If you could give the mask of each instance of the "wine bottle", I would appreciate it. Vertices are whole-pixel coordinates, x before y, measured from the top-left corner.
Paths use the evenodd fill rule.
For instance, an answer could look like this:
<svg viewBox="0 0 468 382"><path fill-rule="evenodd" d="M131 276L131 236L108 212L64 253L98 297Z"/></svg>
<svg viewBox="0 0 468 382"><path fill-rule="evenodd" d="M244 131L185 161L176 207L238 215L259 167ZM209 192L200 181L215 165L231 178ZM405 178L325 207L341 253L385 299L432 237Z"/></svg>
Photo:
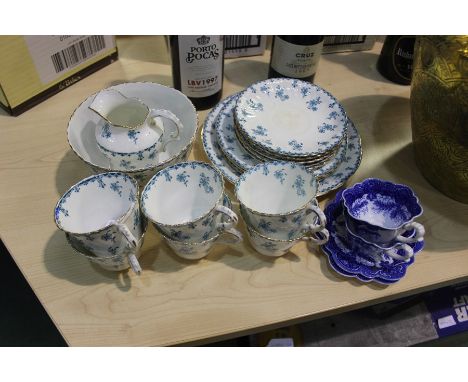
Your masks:
<svg viewBox="0 0 468 382"><path fill-rule="evenodd" d="M220 100L222 94L224 63L224 41L223 36L206 35L196 36L180 36L173 35L169 37L171 54L173 82L174 87L182 92L190 99L197 109L202 110L212 107Z"/></svg>
<svg viewBox="0 0 468 382"><path fill-rule="evenodd" d="M377 63L377 69L384 77L391 81L399 84L408 85L411 83L415 37L413 36L397 36L394 35L386 37L382 50Z"/></svg>
<svg viewBox="0 0 468 382"><path fill-rule="evenodd" d="M324 36L292 35L285 36L274 36L272 44L268 78L281 77L294 78L303 80L313 82L323 47Z"/></svg>

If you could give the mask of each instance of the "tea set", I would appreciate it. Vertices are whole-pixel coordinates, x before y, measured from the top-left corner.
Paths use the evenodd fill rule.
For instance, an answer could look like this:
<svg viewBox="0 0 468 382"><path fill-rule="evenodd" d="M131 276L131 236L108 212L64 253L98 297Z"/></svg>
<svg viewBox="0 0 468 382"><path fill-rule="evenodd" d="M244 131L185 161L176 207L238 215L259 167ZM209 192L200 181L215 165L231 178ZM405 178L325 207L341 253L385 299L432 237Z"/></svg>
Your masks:
<svg viewBox="0 0 468 382"><path fill-rule="evenodd" d="M337 100L321 87L298 80L272 79L259 82L221 101L207 116L202 131L203 148L211 162L186 161L197 131L197 114L190 100L177 90L157 84L144 82L115 85L90 96L75 110L68 124L67 135L71 149L96 173L72 186L59 200L54 211L55 224L65 233L68 242L75 251L107 270L120 271L130 268L139 275L142 270L138 260L149 221L175 255L187 260L198 260L207 256L215 244L239 245L244 236L236 229L239 219L225 190L225 179L232 183L248 241L253 249L264 256L275 257L284 256L297 242L304 241L321 247L333 269L342 275L366 282L393 283L401 279L423 245L424 227L414 220L422 214L422 208L410 187L376 179L368 179L338 193L322 212L316 198L341 186L358 168L362 155L360 134Z"/></svg>

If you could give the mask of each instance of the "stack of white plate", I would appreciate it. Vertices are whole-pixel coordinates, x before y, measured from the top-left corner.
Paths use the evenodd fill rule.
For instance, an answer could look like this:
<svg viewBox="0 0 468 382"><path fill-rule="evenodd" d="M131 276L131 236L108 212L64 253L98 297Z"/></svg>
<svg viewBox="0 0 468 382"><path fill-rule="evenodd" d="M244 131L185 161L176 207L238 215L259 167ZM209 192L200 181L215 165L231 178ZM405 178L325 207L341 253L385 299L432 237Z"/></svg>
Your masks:
<svg viewBox="0 0 468 382"><path fill-rule="evenodd" d="M314 84L294 79L271 79L251 85L244 91L223 100L211 111L205 122L203 132L203 146L208 157L230 182L235 183L239 175L258 163L277 160L292 161L302 164L316 175L320 183L319 194L322 195L340 186L357 170L362 157L360 137L354 125L347 116L343 108L331 94Z"/></svg>

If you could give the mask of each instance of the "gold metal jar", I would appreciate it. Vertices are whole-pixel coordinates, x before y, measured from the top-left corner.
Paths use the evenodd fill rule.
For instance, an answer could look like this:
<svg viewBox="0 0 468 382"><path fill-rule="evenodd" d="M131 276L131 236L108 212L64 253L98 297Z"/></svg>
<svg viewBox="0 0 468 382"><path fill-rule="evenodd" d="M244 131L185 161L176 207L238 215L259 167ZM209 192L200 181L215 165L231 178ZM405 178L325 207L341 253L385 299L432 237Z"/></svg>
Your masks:
<svg viewBox="0 0 468 382"><path fill-rule="evenodd" d="M463 203L468 203L468 36L422 36L417 38L415 46L413 72L411 87L411 117L413 141L417 165L425 178L435 187L448 196Z"/></svg>

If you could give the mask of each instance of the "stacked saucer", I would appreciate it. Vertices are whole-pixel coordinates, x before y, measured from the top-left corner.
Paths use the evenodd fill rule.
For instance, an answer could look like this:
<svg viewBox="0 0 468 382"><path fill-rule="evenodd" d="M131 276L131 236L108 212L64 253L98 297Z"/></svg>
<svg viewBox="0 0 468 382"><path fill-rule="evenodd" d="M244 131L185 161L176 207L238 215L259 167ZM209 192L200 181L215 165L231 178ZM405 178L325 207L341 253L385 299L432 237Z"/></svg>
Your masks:
<svg viewBox="0 0 468 382"><path fill-rule="evenodd" d="M407 194L411 196L407 205L401 204L399 199L409 188L402 185L397 185L377 179L369 179L351 188L338 192L334 200L328 204L324 211L327 221L326 228L329 232L329 241L320 247L327 256L331 268L343 276L354 278L364 282L374 282L382 284L393 284L405 276L407 268L414 262L415 255L422 250L424 243L423 239L424 230L420 224L412 221L417 215L411 213L411 208L406 208L411 204L422 213L422 209L418 208L417 199L412 192ZM374 218L374 224L388 224L390 220L402 219L402 224L396 229L390 228L374 230L366 220L355 220L360 223L353 226L350 219L355 219L350 214L350 209L353 213L360 209L362 219L366 219L371 213ZM343 197L344 193L352 194L357 189L366 189L353 206L354 211L346 205ZM397 238L392 240L385 238L386 245L376 239L384 237L383 232L398 234ZM381 191L376 192L377 198L371 198L373 191L369 185L375 188L382 186ZM398 194L387 195L389 191L395 186L399 188Z"/></svg>
<svg viewBox="0 0 468 382"><path fill-rule="evenodd" d="M202 135L205 152L212 162L231 183L235 183L240 175L258 164L277 160L299 163L315 174L319 182L318 197L340 186L357 170L362 157L360 137L353 123L346 115L343 108L331 94L317 86L303 81L288 79L272 79L253 84L242 92L232 95L219 103L206 118Z"/></svg>
<svg viewBox="0 0 468 382"><path fill-rule="evenodd" d="M340 148L346 146L347 117L342 107L332 95L319 87L310 83L297 80L279 78L264 81L251 85L238 98L234 112L235 120L235 131L240 144L253 156L262 161L278 160L295 161L312 170L318 170L335 158Z"/></svg>

